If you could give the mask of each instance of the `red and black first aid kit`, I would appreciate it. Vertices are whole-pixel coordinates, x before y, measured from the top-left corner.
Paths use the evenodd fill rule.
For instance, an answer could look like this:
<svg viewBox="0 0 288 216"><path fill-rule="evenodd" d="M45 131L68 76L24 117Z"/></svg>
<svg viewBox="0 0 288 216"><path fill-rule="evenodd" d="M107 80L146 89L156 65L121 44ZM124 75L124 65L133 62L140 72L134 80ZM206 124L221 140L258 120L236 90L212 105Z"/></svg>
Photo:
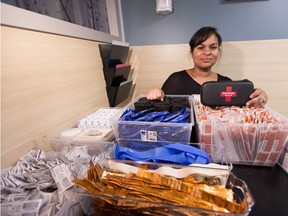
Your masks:
<svg viewBox="0 0 288 216"><path fill-rule="evenodd" d="M254 86L252 82L246 79L245 80L235 81L209 81L202 84L200 94L201 103L206 106L243 106L247 103L246 102L250 100L249 96L251 95L254 90Z"/></svg>

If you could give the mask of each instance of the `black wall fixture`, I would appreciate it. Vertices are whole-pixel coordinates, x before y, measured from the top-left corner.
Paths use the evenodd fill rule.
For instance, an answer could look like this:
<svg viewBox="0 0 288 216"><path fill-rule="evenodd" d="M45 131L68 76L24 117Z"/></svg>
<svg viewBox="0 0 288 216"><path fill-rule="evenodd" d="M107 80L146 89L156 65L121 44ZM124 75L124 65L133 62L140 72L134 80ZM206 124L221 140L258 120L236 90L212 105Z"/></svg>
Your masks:
<svg viewBox="0 0 288 216"><path fill-rule="evenodd" d="M129 97L133 84L133 80L129 80L131 69L131 65L126 62L130 48L128 46L124 46L112 44L99 44L99 47L103 65L103 71L106 83L106 90L109 101L110 107L115 107Z"/></svg>

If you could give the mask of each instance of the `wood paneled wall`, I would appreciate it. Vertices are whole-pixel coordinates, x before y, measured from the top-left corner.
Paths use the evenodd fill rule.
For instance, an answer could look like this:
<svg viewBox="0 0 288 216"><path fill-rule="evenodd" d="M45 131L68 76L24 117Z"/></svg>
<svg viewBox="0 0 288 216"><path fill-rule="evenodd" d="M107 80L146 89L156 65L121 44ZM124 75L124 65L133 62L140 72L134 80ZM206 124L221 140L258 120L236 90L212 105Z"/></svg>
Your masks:
<svg viewBox="0 0 288 216"><path fill-rule="evenodd" d="M264 40L261 41L225 42L222 47L221 57L213 69L214 71L227 76L234 80L238 80L246 78L252 80L255 86L263 89L267 92L269 99L268 105L278 112L285 116L288 116L288 57L288 40ZM134 97L141 94L146 94L150 88L161 87L163 83L172 72L192 67L193 63L190 57L189 45L185 44L178 44L174 45L140 46L133 47L133 52L137 54L136 58L138 59L139 64L137 68L137 79Z"/></svg>
<svg viewBox="0 0 288 216"><path fill-rule="evenodd" d="M2 54L1 71L1 109L2 113L1 120L1 157L2 167L6 167L17 160L24 155L32 144L30 141L36 138L40 138L46 135L50 132L65 125L99 107L109 107L108 100L106 94L104 77L102 69L102 63L97 42L26 30L4 26L1 26L1 50Z"/></svg>

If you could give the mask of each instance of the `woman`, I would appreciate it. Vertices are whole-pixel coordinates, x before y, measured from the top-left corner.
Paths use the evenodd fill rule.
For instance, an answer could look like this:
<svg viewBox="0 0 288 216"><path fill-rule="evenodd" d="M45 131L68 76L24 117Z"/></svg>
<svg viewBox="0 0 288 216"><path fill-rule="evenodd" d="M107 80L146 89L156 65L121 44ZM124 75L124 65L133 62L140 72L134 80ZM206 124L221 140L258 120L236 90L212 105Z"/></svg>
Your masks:
<svg viewBox="0 0 288 216"><path fill-rule="evenodd" d="M228 81L232 79L221 75L212 71L212 68L217 61L220 52L220 48L222 43L222 38L218 33L216 28L210 27L203 27L196 32L192 37L189 43L190 47L191 54L194 64L193 68L176 72L170 75L163 85L162 89L156 88L149 90L147 94L147 99L151 100L158 99L162 100L165 95L183 95L200 94L200 89L202 84L207 81ZM261 88L256 88L250 96L251 100L246 103L246 106L251 107L263 107L268 99L266 94Z"/></svg>

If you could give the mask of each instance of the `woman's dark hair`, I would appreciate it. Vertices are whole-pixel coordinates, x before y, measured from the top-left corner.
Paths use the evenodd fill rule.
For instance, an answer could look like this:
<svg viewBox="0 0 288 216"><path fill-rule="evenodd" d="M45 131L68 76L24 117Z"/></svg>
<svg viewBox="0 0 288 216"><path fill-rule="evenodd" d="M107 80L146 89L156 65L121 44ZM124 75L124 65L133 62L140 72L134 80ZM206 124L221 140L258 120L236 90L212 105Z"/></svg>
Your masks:
<svg viewBox="0 0 288 216"><path fill-rule="evenodd" d="M212 27L202 27L193 35L189 43L191 51L193 51L195 47L196 47L201 44L206 40L212 35L214 34L217 37L219 46L222 44L222 39L220 35L218 33L216 28Z"/></svg>

